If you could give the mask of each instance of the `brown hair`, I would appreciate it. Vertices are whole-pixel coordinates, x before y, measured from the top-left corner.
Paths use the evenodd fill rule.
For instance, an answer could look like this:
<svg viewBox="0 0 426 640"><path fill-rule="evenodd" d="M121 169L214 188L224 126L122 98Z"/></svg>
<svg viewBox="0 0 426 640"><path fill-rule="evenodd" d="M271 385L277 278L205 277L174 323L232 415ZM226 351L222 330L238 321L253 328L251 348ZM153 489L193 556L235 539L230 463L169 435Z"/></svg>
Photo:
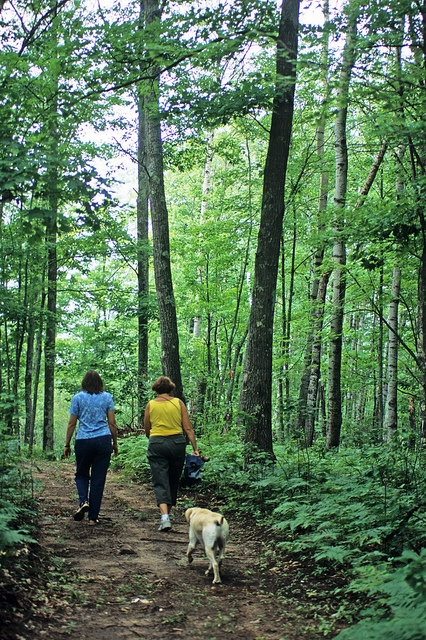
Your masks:
<svg viewBox="0 0 426 640"><path fill-rule="evenodd" d="M169 378L165 376L161 376L153 383L151 389L158 394L171 393L175 389L175 385Z"/></svg>
<svg viewBox="0 0 426 640"><path fill-rule="evenodd" d="M104 385L101 376L97 372L93 370L89 370L85 375L82 381L81 386L82 390L90 394L98 394L104 391Z"/></svg>

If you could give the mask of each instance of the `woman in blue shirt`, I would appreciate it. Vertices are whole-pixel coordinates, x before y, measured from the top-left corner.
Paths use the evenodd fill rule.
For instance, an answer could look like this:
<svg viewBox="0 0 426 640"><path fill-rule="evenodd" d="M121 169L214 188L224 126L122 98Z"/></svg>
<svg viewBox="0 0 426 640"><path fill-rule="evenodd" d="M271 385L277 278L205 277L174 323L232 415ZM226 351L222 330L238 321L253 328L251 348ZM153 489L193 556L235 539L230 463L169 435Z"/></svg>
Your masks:
<svg viewBox="0 0 426 640"><path fill-rule="evenodd" d="M84 377L81 384L82 390L72 398L64 452L64 457L69 458L71 454L70 442L79 421L75 442L76 468L75 480L79 499L79 507L74 516L74 520L82 520L87 511L90 525L97 524L106 478L107 471L110 463L111 453L114 457L118 453L117 436L117 427L112 396L105 391L102 379L96 371L90 369Z"/></svg>

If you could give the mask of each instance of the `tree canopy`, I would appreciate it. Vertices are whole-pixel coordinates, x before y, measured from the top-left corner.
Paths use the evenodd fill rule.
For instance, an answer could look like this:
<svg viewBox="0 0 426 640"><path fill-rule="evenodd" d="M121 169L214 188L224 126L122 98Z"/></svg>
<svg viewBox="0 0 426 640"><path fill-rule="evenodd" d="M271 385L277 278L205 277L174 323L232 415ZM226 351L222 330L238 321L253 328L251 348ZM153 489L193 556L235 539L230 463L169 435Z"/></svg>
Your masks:
<svg viewBox="0 0 426 640"><path fill-rule="evenodd" d="M275 2L200 3L194 2L163 3L161 20L146 20L138 3L98 6L68 0L56 3L5 3L1 13L1 146L0 169L1 209L1 333L0 392L15 405L9 428L24 436L21 426L31 412L35 440L40 443L37 417L46 373L40 367L49 348L45 330L54 315L56 383L60 395L54 424L86 367L100 367L117 397L124 422L134 429L138 421L137 402L144 391L138 359L138 255L135 201L138 133L136 110L150 82L155 81L157 113L145 102L146 113L160 126L173 293L184 393L200 426L214 419L219 430L250 424L271 432L266 448L287 437L315 439L330 432L335 403L340 403L341 423L332 447L342 438L384 441L394 429L408 428L421 438L425 403L424 344L426 258L424 248L424 15L413 2L302 6L298 35L299 49L294 79L275 65L280 19ZM269 197L276 180L262 190L269 139L275 141L276 92L287 82L294 90L294 115L282 203L282 223L273 223L272 237L281 243L277 285L272 287L271 377L250 369L249 381L264 382L271 426L260 427L255 407L239 406L244 354L253 337L262 335L262 326L248 326L255 299L255 259L263 265L269 254L259 255L262 198ZM160 315L154 295L160 285L150 272L145 308L148 340L146 383L161 369ZM344 92L347 179L343 199L337 193L336 121ZM341 325L335 325L336 246L345 246L346 258L340 265L346 292L340 308ZM396 266L401 271L396 321L390 320ZM344 44L356 20L349 73ZM334 362L329 352L337 337L341 342L341 363ZM385 425L386 407L397 407L391 432ZM52 309L47 306L54 277L57 298ZM392 336L398 349L397 370L392 369ZM148 158L138 162L142 172L153 172ZM48 276L55 245L56 274ZM125 168L118 177L112 170L120 161ZM324 283L321 301L315 283ZM302 416L312 416L309 429Z"/></svg>

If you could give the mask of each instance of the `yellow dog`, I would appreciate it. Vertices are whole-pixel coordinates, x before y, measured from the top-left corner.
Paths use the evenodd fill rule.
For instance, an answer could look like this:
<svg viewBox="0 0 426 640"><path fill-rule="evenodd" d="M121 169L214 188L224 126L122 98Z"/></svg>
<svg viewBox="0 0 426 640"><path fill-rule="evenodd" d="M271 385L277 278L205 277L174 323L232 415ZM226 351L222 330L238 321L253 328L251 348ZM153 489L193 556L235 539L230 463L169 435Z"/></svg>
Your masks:
<svg viewBox="0 0 426 640"><path fill-rule="evenodd" d="M207 509L197 508L188 508L185 513L186 520L189 524L189 542L186 555L189 563L193 561L192 554L198 543L202 544L209 562L209 566L204 575L208 575L211 569L213 569L214 577L213 584L221 583L219 569L225 552L229 531L229 526L227 521L223 515L211 511Z"/></svg>

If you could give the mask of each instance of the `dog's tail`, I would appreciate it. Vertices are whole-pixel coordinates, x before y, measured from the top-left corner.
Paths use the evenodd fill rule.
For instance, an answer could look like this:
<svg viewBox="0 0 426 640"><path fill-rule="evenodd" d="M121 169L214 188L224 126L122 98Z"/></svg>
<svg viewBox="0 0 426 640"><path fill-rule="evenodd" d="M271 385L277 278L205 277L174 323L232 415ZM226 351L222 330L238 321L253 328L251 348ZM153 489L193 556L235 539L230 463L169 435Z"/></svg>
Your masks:
<svg viewBox="0 0 426 640"><path fill-rule="evenodd" d="M224 517L222 514L219 519L216 522L217 526L221 526L223 522L224 518Z"/></svg>

